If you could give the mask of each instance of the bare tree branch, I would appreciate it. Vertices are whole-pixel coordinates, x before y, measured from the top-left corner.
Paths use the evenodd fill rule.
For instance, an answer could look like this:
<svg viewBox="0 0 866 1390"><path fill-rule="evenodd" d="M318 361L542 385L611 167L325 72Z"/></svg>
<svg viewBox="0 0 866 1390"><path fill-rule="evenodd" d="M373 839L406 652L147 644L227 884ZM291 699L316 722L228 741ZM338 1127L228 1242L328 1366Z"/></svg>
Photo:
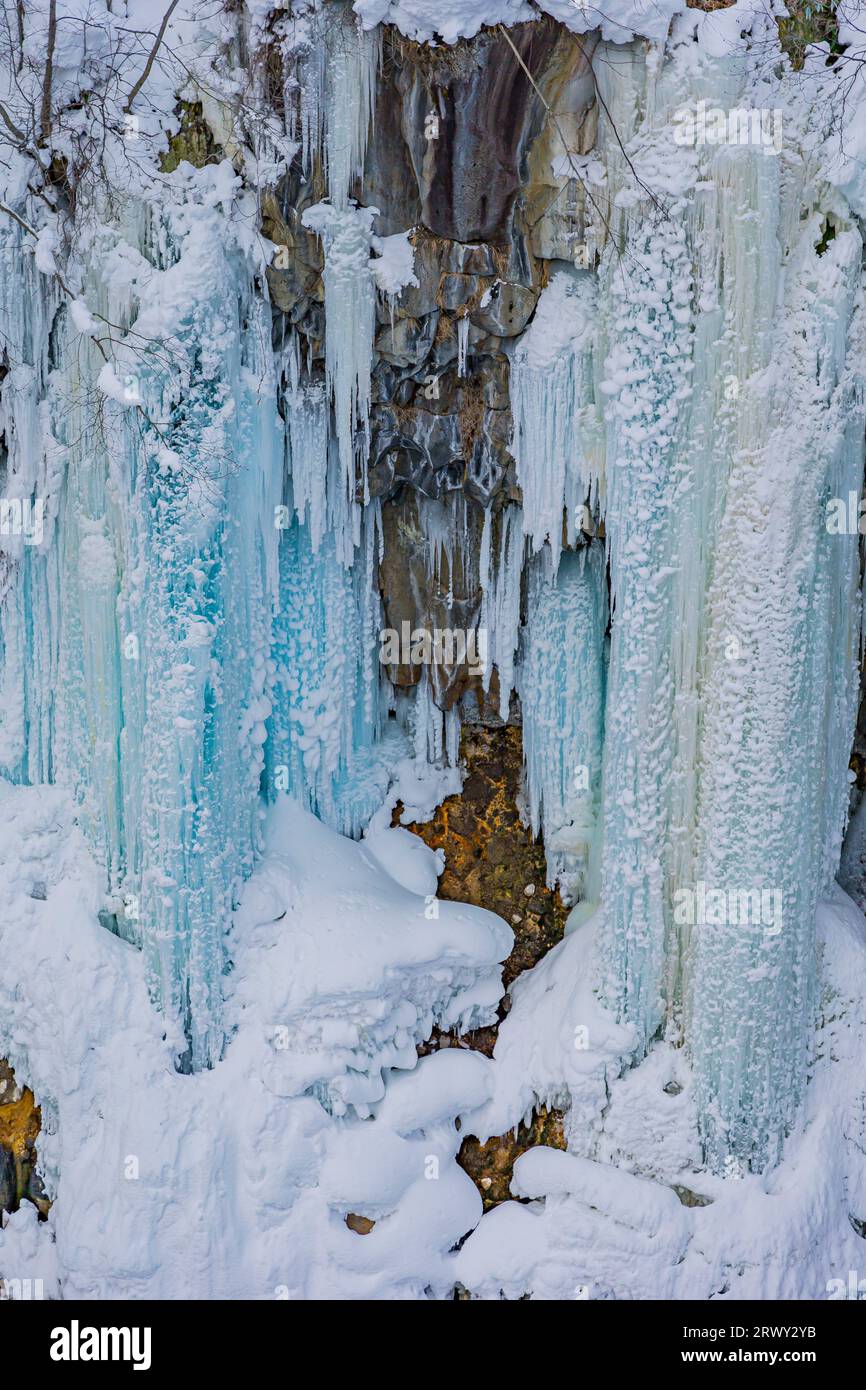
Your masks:
<svg viewBox="0 0 866 1390"><path fill-rule="evenodd" d="M56 38L57 21L56 8L56 0L50 0L49 11L46 60L43 83L38 143L41 147L48 143L51 131L51 110L53 79L53 61Z"/></svg>
<svg viewBox="0 0 866 1390"><path fill-rule="evenodd" d="M26 144L26 136L14 123L8 113L4 105L0 102L0 117L17 142L22 146Z"/></svg>
<svg viewBox="0 0 866 1390"><path fill-rule="evenodd" d="M150 75L156 56L163 39L169 20L178 3L178 0L172 0L164 15L157 35L149 54L142 73L131 89L124 107L125 114L131 112L133 102Z"/></svg>

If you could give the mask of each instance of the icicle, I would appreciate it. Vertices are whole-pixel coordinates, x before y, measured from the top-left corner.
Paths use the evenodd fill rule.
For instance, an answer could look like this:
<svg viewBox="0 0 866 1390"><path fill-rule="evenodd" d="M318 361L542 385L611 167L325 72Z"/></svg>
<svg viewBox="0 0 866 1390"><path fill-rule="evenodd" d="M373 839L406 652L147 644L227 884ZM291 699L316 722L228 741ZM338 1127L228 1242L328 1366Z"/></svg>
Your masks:
<svg viewBox="0 0 866 1390"><path fill-rule="evenodd" d="M582 521L584 505L602 477L600 420L594 403L592 341L597 312L593 276L565 269L556 272L541 297L532 324L518 344L511 362L511 402L514 421L512 448L523 498L524 530L535 552L548 540L555 573L565 528L570 543L576 539Z"/></svg>
<svg viewBox="0 0 866 1390"><path fill-rule="evenodd" d="M356 500L357 474L360 468L363 497L367 500L367 476L372 347L375 329L375 290L370 264L371 227L376 210L351 208L339 213L325 203L305 210L302 222L322 236L325 248L326 374L328 393L333 402L336 442L346 506L352 519L352 540L356 546L360 539L360 516Z"/></svg>
<svg viewBox="0 0 866 1390"><path fill-rule="evenodd" d="M268 725L267 782L271 797L286 791L300 798L314 812L343 833L357 835L384 795L388 772L371 756L379 728L378 688L379 674L375 657L375 630L378 626L376 589L371 585L374 527L368 528L364 548L366 559L353 576L337 557L334 537L328 534L314 553L308 529L295 523L282 535L280 612L274 621L273 713Z"/></svg>
<svg viewBox="0 0 866 1390"><path fill-rule="evenodd" d="M458 346L457 375L462 378L466 376L467 354L470 325L468 315L457 319L457 342Z"/></svg>
<svg viewBox="0 0 866 1390"><path fill-rule="evenodd" d="M289 381L284 394L285 413L289 440L293 501L299 521L308 524L313 552L318 552L327 525L343 538L348 528L348 508L343 487L329 489L328 446L328 408L325 392L319 384L301 385L297 337L294 332L288 354Z"/></svg>
<svg viewBox="0 0 866 1390"><path fill-rule="evenodd" d="M427 765L457 767L459 762L461 725L459 710L455 704L446 713L439 709L433 698L433 687L425 666L420 679L414 689L414 697L411 715L411 722L415 760L421 770Z"/></svg>
<svg viewBox="0 0 866 1390"><path fill-rule="evenodd" d="M377 77L381 61L381 25L365 32L348 8L340 5L329 15L326 36L327 60L326 85L325 144L329 198L336 209L343 210L347 207L353 180L362 175L369 131L375 107Z"/></svg>
<svg viewBox="0 0 866 1390"><path fill-rule="evenodd" d="M504 721L508 719L511 693L514 683L514 659L518 643L524 544L521 508L507 505L498 516L499 546L496 565L491 565L491 545L492 521L490 509L485 510L480 551L479 573L482 590L482 601L479 626L486 634L488 656L483 682L485 691L489 689L493 668L497 668L499 688L499 715Z"/></svg>
<svg viewBox="0 0 866 1390"><path fill-rule="evenodd" d="M528 614L524 648L519 672L527 794L532 834L543 832L550 888L559 883L566 901L587 898L597 901L599 890L599 827L605 683L605 633L608 620L604 549L595 542L587 548L562 554L557 579L551 584L537 563L532 566L527 602Z"/></svg>

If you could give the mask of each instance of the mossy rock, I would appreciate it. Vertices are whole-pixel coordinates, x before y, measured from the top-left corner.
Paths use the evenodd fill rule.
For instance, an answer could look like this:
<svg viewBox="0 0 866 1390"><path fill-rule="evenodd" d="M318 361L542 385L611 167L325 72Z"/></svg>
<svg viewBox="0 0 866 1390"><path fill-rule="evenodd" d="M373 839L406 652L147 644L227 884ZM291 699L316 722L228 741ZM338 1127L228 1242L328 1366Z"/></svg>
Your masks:
<svg viewBox="0 0 866 1390"><path fill-rule="evenodd" d="M223 156L204 117L202 104L198 102L181 102L176 110L180 117L181 127L169 140L169 149L162 157L160 165L162 173L172 173L184 160L199 169L208 164L220 162Z"/></svg>

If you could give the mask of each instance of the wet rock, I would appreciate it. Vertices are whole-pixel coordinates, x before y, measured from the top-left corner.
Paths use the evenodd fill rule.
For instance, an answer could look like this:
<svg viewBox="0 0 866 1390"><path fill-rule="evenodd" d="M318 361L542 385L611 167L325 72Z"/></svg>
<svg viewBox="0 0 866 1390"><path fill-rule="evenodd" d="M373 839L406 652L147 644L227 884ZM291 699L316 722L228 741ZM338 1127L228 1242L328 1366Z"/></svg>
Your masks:
<svg viewBox="0 0 866 1390"><path fill-rule="evenodd" d="M510 376L508 359L504 355L497 354L480 357L474 364L474 369L482 384L484 404L492 410L508 410L510 406L510 394L509 390Z"/></svg>
<svg viewBox="0 0 866 1390"><path fill-rule="evenodd" d="M375 350L384 361L398 368L415 370L423 364L433 348L439 317L438 312L434 312L422 319L397 318L380 329L375 338Z"/></svg>
<svg viewBox="0 0 866 1390"><path fill-rule="evenodd" d="M459 418L455 415L433 413L420 409L400 411L387 407L376 407L371 414L371 451L369 472L371 495L392 497L402 484L408 484L423 496L434 499L461 488L465 471Z"/></svg>
<svg viewBox="0 0 866 1390"><path fill-rule="evenodd" d="M12 1212L17 1209L19 1198L16 1164L13 1153L0 1145L0 1212Z"/></svg>
<svg viewBox="0 0 866 1390"><path fill-rule="evenodd" d="M391 36L394 95L400 107L402 131L420 200L420 220L436 234L464 243L483 241L504 247L510 240L513 209L519 193L528 146L539 133L547 113L505 37L497 29L484 30L474 41L436 48ZM563 28L546 19L512 27L509 36L532 74L542 74L559 47L574 47ZM400 177L392 196L384 185L379 193L387 208L406 200Z"/></svg>
<svg viewBox="0 0 866 1390"><path fill-rule="evenodd" d="M345 1224L351 1230L360 1235L365 1235L371 1232L376 1223L376 1221L355 1213L348 1213L345 1218Z"/></svg>
<svg viewBox="0 0 866 1390"><path fill-rule="evenodd" d="M528 151L520 211L520 220L533 255L547 259L566 259L573 262L584 238L588 207L586 187L599 205L605 206L604 190L592 185L584 156L594 147L597 129L597 111L594 80L590 66L594 50L593 36L585 36L578 41L582 51L575 54L560 48L543 73L545 97L557 117L546 121Z"/></svg>
<svg viewBox="0 0 866 1390"><path fill-rule="evenodd" d="M468 467L465 487L467 494L484 506L490 505L494 497L508 485L516 486L516 467L509 450L512 429L510 412L485 410L481 419L480 428L473 442Z"/></svg>
<svg viewBox="0 0 866 1390"><path fill-rule="evenodd" d="M385 499L395 496L403 484L434 500L461 489L479 505L488 506L499 491L514 484L515 466L510 452L511 418L509 410L488 408L487 399L504 400L502 388L508 366L488 355L472 363L473 371L467 378L458 378L453 368L425 373L422 382L401 380L397 372L376 371L376 400L389 390L394 401L373 406L370 419L371 444L369 473L371 494Z"/></svg>
<svg viewBox="0 0 866 1390"><path fill-rule="evenodd" d="M690 1208L704 1207L712 1204L714 1199L698 1193L682 1185L674 1184L673 1189L683 1206Z"/></svg>
<svg viewBox="0 0 866 1390"><path fill-rule="evenodd" d="M6 1062L0 1060L0 1209L14 1211L25 1197L33 1201L43 1215L47 1212L49 1205L35 1170L36 1156L35 1144L40 1128L41 1116L31 1091L16 1084L13 1072Z"/></svg>
<svg viewBox="0 0 866 1390"><path fill-rule="evenodd" d="M475 276L461 274L447 273L442 278L440 284L440 300L443 308L452 313L460 309L478 295L478 282Z"/></svg>
<svg viewBox="0 0 866 1390"><path fill-rule="evenodd" d="M480 511L453 497L439 503L428 503L411 490L407 490L382 508L384 552L380 567L380 587L383 597L384 625L401 633L406 622L410 634L421 629L431 632L448 630L464 633L474 631L480 611L481 593L474 564L464 565L463 546L468 546L470 555L477 556L482 519ZM436 703L443 709L449 708L473 679L466 661L434 662L427 667ZM427 538L431 528L425 527L420 509L438 507L440 524L455 538L450 557L440 554L434 565ZM417 684L425 667L407 662L386 666L387 674L395 685L405 687ZM456 505L461 511L459 522L454 511ZM461 513L466 509L465 533Z"/></svg>

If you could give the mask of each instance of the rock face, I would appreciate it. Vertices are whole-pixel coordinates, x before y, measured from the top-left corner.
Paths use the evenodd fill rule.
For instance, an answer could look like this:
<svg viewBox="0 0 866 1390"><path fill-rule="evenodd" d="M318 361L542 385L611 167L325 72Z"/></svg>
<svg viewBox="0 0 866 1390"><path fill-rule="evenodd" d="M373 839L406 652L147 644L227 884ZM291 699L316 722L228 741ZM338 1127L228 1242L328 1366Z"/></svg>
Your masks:
<svg viewBox="0 0 866 1390"><path fill-rule="evenodd" d="M361 205L378 208L374 231L384 237L409 232L416 280L392 300L379 299L373 354L368 487L382 507L385 550L379 574L389 625L407 619L413 628L462 627L477 621L481 601L477 559L484 511L520 501L513 458L508 359L532 317L553 263L579 260L584 248L584 164L597 132L592 36L578 37L547 16L529 23L484 29L472 40L441 47L414 43L386 25L363 174L351 190ZM296 329L303 361L319 379L324 371L323 261L320 239L302 225L304 211L327 195L327 178L316 155L305 173L298 157L287 179L261 197L262 233L283 249L266 273L274 311L274 339L281 344ZM468 537L468 567L455 590L420 577L417 534L426 531L421 510L455 500L466 508L452 523ZM465 668L435 672L433 700L446 710L474 684ZM311 63L311 54L276 56L283 68L277 88L292 89L292 62ZM397 687L417 684L420 670L407 664L387 672Z"/></svg>
<svg viewBox="0 0 866 1390"><path fill-rule="evenodd" d="M439 897L473 903L497 912L513 927L515 945L502 970L506 989L519 974L535 965L562 937L567 911L558 894L545 886L546 864L544 850L521 820L518 807L522 760L521 729L511 724L498 728L465 726L461 744L461 760L467 768L462 794L445 799L430 822L409 827L432 848L444 850L446 867L440 879Z"/></svg>
<svg viewBox="0 0 866 1390"><path fill-rule="evenodd" d="M484 30L472 41L439 48L413 43L387 27L363 172L352 191L360 204L379 208L374 231L381 237L409 233L415 281L392 300L378 300L372 367L368 488L382 510L378 575L385 627L393 631L475 630L482 619L484 597L479 565L485 523L496 554L505 512L521 502L511 442L510 357L532 318L552 268L563 261L583 263L585 162L597 134L591 36L581 39L546 17L532 23ZM503 970L506 988L562 938L566 911L557 893L547 890L545 854L521 820L522 741L516 697L506 724L499 717L498 671L486 691L466 660L436 660L427 670L432 699L445 712L461 701L464 790L441 805L430 823L411 827L428 845L446 854L439 896L485 906L500 914L514 929L516 945ZM263 232L286 251L268 271L277 343L296 329L303 359L320 378L324 367L323 270L319 241L302 226L303 211L326 196L325 173L315 158L305 178L297 160L289 180L262 200ZM486 1207L506 1199L514 1159L534 1143L564 1146L560 1115L541 1111L515 1136L463 1144L460 1161L477 1183ZM435 1035L422 1051L469 1044L491 1054L497 1031L492 1027L463 1039ZM396 689L416 687L424 670L401 655L385 669Z"/></svg>
<svg viewBox="0 0 866 1390"><path fill-rule="evenodd" d="M566 1149L561 1112L540 1107L533 1115L529 1125L519 1124L516 1136L513 1131L482 1144L473 1137L468 1137L461 1146L457 1160L478 1187L486 1210L513 1198L510 1187L514 1164L523 1152L536 1145Z"/></svg>
<svg viewBox="0 0 866 1390"><path fill-rule="evenodd" d="M505 725L499 727L465 726L460 750L466 773L462 794L444 800L430 823L408 826L432 848L444 850L446 867L440 880L439 896L483 906L498 912L514 928L514 947L503 968L506 988L525 970L530 969L562 936L567 913L557 893L545 888L545 851L521 822L518 806L522 753L520 727ZM483 1144L467 1136L457 1159L479 1188L486 1209L512 1197L509 1188L514 1162L524 1150L536 1144L565 1148L561 1113L538 1108L529 1125ZM488 1028L460 1039L436 1036L422 1053L450 1045L470 1045L492 1056L497 1028ZM509 1009L507 994L502 1005L502 1017Z"/></svg>
<svg viewBox="0 0 866 1390"><path fill-rule="evenodd" d="M0 1059L0 1211L14 1212L25 1198L31 1200L44 1215L50 1205L45 1198L36 1171L36 1141L40 1128L41 1116L31 1091L16 1084L13 1072L6 1062Z"/></svg>

